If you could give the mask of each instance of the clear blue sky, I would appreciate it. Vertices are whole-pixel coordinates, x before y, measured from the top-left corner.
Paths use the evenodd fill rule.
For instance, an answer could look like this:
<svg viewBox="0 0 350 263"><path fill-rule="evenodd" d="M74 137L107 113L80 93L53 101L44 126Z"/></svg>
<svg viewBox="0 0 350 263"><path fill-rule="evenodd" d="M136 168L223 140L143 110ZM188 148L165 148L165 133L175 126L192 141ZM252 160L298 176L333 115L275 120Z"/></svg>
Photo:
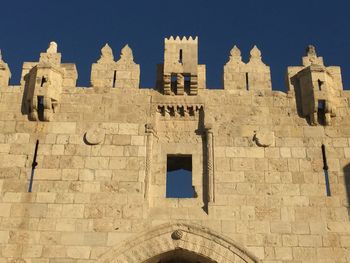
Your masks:
<svg viewBox="0 0 350 263"><path fill-rule="evenodd" d="M37 61L40 52L46 49L49 42L55 40L63 57L63 61L76 63L79 75L78 85L85 86L89 84L91 64L98 59L101 48L107 41L113 49L115 57L118 58L120 49L127 43L133 48L135 60L141 65L141 87L153 87L155 82L156 64L163 61L163 38L172 35L199 36L199 62L207 65L207 87L220 87L223 67L227 60L229 52L235 43L239 46L245 59L249 57L249 51L255 43L262 50L263 60L271 67L274 90L284 90L284 74L288 65L299 65L306 45L315 43L319 55L323 56L327 65L338 65L342 67L344 87L350 88L350 14L350 2L345 0L326 1L322 0L296 0L292 1L274 0L259 1L247 0L236 1L232 0L218 1L183 0L169 1L164 0L132 1L49 0L22 1L1 1L1 18L0 45L4 58L9 65L13 74L11 83L18 84L23 61Z"/></svg>

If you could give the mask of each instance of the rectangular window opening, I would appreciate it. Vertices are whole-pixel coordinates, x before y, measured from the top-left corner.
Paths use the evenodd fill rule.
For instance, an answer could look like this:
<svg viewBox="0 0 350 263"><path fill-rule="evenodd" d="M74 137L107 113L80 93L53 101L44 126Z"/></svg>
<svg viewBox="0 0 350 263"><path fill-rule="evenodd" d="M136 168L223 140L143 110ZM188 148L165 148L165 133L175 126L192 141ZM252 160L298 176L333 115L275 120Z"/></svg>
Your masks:
<svg viewBox="0 0 350 263"><path fill-rule="evenodd" d="M189 74L185 74L187 75L184 75L184 89L185 93L190 94L191 76Z"/></svg>
<svg viewBox="0 0 350 263"><path fill-rule="evenodd" d="M181 48L179 51L179 63L183 63L183 51Z"/></svg>
<svg viewBox="0 0 350 263"><path fill-rule="evenodd" d="M167 155L167 164L166 187L166 198L196 198L194 188L192 184L192 155Z"/></svg>
<svg viewBox="0 0 350 263"><path fill-rule="evenodd" d="M112 87L115 88L116 86L116 69L114 72L113 78L113 82Z"/></svg>
<svg viewBox="0 0 350 263"><path fill-rule="evenodd" d="M320 92L322 90L323 80L322 82L319 78L318 81L318 87Z"/></svg>
<svg viewBox="0 0 350 263"><path fill-rule="evenodd" d="M324 125L325 123L325 117L326 101L324 100L318 100L318 107L317 116L319 124Z"/></svg>
<svg viewBox="0 0 350 263"><path fill-rule="evenodd" d="M249 79L248 72L245 73L246 83L246 89L248 92L249 88Z"/></svg>
<svg viewBox="0 0 350 263"><path fill-rule="evenodd" d="M171 90L175 95L177 92L177 74L171 74Z"/></svg>
<svg viewBox="0 0 350 263"><path fill-rule="evenodd" d="M41 83L40 87L44 87L43 86L47 81L47 79L43 76L42 75Z"/></svg>
<svg viewBox="0 0 350 263"><path fill-rule="evenodd" d="M45 120L44 119L44 97L42 96L37 96L37 107L38 119L41 121Z"/></svg>

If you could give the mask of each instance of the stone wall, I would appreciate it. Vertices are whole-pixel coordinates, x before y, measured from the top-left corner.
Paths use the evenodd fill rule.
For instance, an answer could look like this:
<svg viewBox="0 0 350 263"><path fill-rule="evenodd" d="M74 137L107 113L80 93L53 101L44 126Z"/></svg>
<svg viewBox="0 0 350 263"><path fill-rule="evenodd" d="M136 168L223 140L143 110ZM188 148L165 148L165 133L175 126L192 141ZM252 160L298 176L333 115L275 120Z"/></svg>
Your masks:
<svg viewBox="0 0 350 263"><path fill-rule="evenodd" d="M298 105L294 90L285 93L271 90L269 86L258 88L260 84L252 90L200 90L196 96L166 96L157 90L128 88L97 87L77 88L68 84L62 87L59 102L50 122L30 120L25 107L25 84L18 86L0 86L0 262L141 262L175 248L181 248L201 255L203 262L259 262L350 262L349 186L350 182L350 144L349 91L340 91L331 125L311 125L306 118L298 113ZM165 198L166 154L192 154L193 184L198 195L194 198ZM326 196L324 166L321 147L325 145L330 183L331 196ZM31 173L36 140L39 142L32 192L28 194L28 184Z"/></svg>

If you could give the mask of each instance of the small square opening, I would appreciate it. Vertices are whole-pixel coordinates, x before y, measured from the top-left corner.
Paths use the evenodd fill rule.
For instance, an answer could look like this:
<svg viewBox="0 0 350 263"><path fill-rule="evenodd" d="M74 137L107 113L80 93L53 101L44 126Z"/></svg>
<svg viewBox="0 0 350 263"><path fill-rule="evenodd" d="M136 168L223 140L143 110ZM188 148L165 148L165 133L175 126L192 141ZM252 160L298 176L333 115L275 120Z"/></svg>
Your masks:
<svg viewBox="0 0 350 263"><path fill-rule="evenodd" d="M166 198L195 198L195 193L194 188L192 184L192 155L167 155L167 164L166 187Z"/></svg>
<svg viewBox="0 0 350 263"><path fill-rule="evenodd" d="M318 109L317 116L319 124L324 125L325 123L325 117L326 105L326 101L324 100L318 100Z"/></svg>
<svg viewBox="0 0 350 263"><path fill-rule="evenodd" d="M325 103L326 105L325 100L318 100L318 110L320 110L324 111L325 109Z"/></svg>
<svg viewBox="0 0 350 263"><path fill-rule="evenodd" d="M114 70L113 77L112 89L113 88L117 87L116 86L117 75L116 72L117 74L116 70Z"/></svg>
<svg viewBox="0 0 350 263"><path fill-rule="evenodd" d="M177 92L177 74L171 74L171 90L175 95Z"/></svg>

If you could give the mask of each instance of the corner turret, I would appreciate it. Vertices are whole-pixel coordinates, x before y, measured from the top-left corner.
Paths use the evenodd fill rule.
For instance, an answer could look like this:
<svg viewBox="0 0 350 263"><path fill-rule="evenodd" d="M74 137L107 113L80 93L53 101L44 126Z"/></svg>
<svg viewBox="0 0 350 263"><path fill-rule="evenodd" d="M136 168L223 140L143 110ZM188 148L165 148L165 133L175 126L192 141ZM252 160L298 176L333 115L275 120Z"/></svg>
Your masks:
<svg viewBox="0 0 350 263"><path fill-rule="evenodd" d="M40 54L40 58L38 63L25 62L23 68L22 77L25 82L25 93L29 119L33 120L50 121L58 106L63 88L65 86L75 86L76 84L77 74L75 65L69 64L61 64L61 54L57 52L57 44L54 42L50 42L48 49L44 52Z"/></svg>
<svg viewBox="0 0 350 263"><path fill-rule="evenodd" d="M288 67L287 76L287 85L290 92L295 92L298 108L302 116L306 117L311 125L315 125L319 124L324 125L331 125L331 118L336 116L336 109L339 102L340 93L342 89L341 72L340 67L333 66L327 67L324 65L323 58L317 56L315 46L309 45L306 50L306 54L302 59L303 66L295 67Z"/></svg>

